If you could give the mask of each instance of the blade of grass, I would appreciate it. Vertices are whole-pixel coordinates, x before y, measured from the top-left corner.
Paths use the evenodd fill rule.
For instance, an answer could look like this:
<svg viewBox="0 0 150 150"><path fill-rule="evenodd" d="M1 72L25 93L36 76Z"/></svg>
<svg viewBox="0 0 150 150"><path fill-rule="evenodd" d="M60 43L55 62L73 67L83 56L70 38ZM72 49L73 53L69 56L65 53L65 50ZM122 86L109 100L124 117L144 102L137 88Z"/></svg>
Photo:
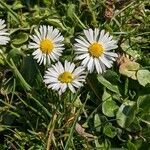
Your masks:
<svg viewBox="0 0 150 150"><path fill-rule="evenodd" d="M73 13L74 17L84 30L85 28L86 30L86 27L79 18L75 13Z"/></svg>
<svg viewBox="0 0 150 150"><path fill-rule="evenodd" d="M49 150L51 146L51 143L53 134L53 130L54 130L57 119L56 120L57 116L58 115L54 114L51 121L50 122L48 129L49 127L49 134L47 142L47 146L46 150Z"/></svg>
<svg viewBox="0 0 150 150"><path fill-rule="evenodd" d="M29 108L34 112L44 119L44 116L37 110L30 105L28 105L16 92L15 94L23 104Z"/></svg>
<svg viewBox="0 0 150 150"><path fill-rule="evenodd" d="M38 107L39 105L41 109L50 117L51 117L51 115L49 111L46 109L48 108L46 108L35 98L30 94L27 95L38 104Z"/></svg>
<svg viewBox="0 0 150 150"><path fill-rule="evenodd" d="M20 23L20 19L18 15L16 15L18 14L14 12L10 7L11 6L9 6L4 2L1 0L0 0L0 4L5 8L5 11L6 9L8 13L9 11L9 13L14 20L18 23Z"/></svg>
<svg viewBox="0 0 150 150"><path fill-rule="evenodd" d="M22 86L25 90L30 91L31 91L31 87L25 80L15 65L12 59L10 60L11 62L11 66L10 66L13 70L16 77L19 79Z"/></svg>
<svg viewBox="0 0 150 150"><path fill-rule="evenodd" d="M0 98L0 102L13 109L16 109L16 107L11 105L12 104L10 104L6 102L1 99Z"/></svg>

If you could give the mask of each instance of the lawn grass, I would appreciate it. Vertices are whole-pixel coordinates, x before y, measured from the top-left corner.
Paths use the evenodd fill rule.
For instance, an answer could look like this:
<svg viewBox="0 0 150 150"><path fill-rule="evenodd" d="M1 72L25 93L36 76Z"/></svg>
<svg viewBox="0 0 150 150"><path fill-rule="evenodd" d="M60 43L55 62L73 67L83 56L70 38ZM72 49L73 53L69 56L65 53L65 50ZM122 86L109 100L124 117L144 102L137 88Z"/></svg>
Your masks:
<svg viewBox="0 0 150 150"><path fill-rule="evenodd" d="M5 20L8 29L10 33L10 42L5 46L1 46L0 61L0 150L93 150L126 150L148 150L150 147L150 71L150 4L149 0L68 0L0 0L0 18ZM69 90L60 96L57 92L47 89L43 81L43 77L47 66L40 65L33 59L32 52L34 51L28 48L29 41L31 41L30 36L34 33L34 29L41 25L49 25L59 29L64 37L64 41L65 49L59 61L64 62L65 60L74 61L74 46L75 38L83 34L83 30L89 28L95 28L104 29L112 35L117 41L118 47L115 51L119 56L113 66L104 73L99 75L95 73L89 74L83 87L79 89L73 95ZM79 65L78 61L74 62Z"/></svg>

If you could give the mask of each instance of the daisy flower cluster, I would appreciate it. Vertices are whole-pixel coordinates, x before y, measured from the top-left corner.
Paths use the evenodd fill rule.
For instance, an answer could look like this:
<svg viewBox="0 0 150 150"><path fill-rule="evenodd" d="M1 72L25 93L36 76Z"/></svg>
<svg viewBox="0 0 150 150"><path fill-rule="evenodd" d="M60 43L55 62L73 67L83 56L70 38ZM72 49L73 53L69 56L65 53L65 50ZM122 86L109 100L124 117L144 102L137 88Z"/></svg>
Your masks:
<svg viewBox="0 0 150 150"><path fill-rule="evenodd" d="M79 60L77 61L80 62L80 66L76 66L74 62L70 62L66 60L62 64L59 59L62 55L62 54L65 49L63 42L64 38L60 31L54 27L50 26L41 25L39 28L34 30L35 33L31 36L30 35L31 40L29 43L29 49L34 49L34 52L32 53L33 57L39 65L43 64L49 67L48 68L44 76L44 82L47 86L49 88L56 91L61 95L63 93L69 88L71 92L75 93L78 88L82 87L86 79L86 75L89 73L96 72L99 74L101 74L106 71L106 68L112 68L113 63L116 59L117 55L115 52L110 51L117 48L117 43L109 33L103 30L101 31L97 28L93 30L91 29L83 30L83 36L79 36L79 37L75 39L74 48L75 55L75 60ZM0 45L6 45L10 41L9 34L7 32L6 25L4 20L0 19Z"/></svg>
<svg viewBox="0 0 150 150"><path fill-rule="evenodd" d="M49 65L50 66L45 73L44 78L44 82L47 86L49 88L56 91L60 94L64 93L67 89L68 87L74 94L76 90L76 89L81 87L85 81L87 72L91 73L95 71L99 74L101 74L106 71L106 68L111 68L113 63L116 59L117 55L116 53L110 51L117 48L117 42L111 38L113 38L113 37L103 30L101 31L98 29L93 29L95 30L90 29L86 30L83 31L84 35L79 37L75 39L74 50L76 55L75 60L77 60L81 62L79 67L75 66L76 65L72 62L64 61L64 65L59 61L59 57L62 56L63 51L65 50L63 42L64 38L58 29L55 29L51 26L44 26L44 25L39 27L39 30L35 29L35 34L31 36L32 42L29 43L29 48L34 49L36 50L32 53L32 54L39 64ZM52 62L57 62L53 65Z"/></svg>

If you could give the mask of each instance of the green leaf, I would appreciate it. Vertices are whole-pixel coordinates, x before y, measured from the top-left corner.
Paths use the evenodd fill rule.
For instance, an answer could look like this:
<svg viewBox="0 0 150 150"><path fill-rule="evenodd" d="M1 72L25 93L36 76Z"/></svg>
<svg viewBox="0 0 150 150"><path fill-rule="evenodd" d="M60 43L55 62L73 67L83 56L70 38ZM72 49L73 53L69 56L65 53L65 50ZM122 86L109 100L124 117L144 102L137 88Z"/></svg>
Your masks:
<svg viewBox="0 0 150 150"><path fill-rule="evenodd" d="M1 150L5 150L6 149L6 145L2 144L0 144L0 148ZM1 131L1 130L0 129L0 131Z"/></svg>
<svg viewBox="0 0 150 150"><path fill-rule="evenodd" d="M14 11L15 10L22 9L24 7L21 3L20 1L15 1L11 7Z"/></svg>
<svg viewBox="0 0 150 150"><path fill-rule="evenodd" d="M116 93L120 95L120 93L118 87L115 85L113 85L108 81L101 75L98 75L97 80L98 78L98 81L108 89L111 91Z"/></svg>
<svg viewBox="0 0 150 150"><path fill-rule="evenodd" d="M111 94L108 93L105 87L104 92L102 98L103 101L110 100L112 100Z"/></svg>
<svg viewBox="0 0 150 150"><path fill-rule="evenodd" d="M117 129L110 124L108 124L104 126L103 133L108 136L108 137L113 138L117 135Z"/></svg>
<svg viewBox="0 0 150 150"><path fill-rule="evenodd" d="M138 105L138 106L141 110L142 109L143 114L144 113L146 113L150 112L150 94L146 94L148 95L140 96L139 97L137 101Z"/></svg>
<svg viewBox="0 0 150 150"><path fill-rule="evenodd" d="M22 70L22 74L26 81L30 83L37 81L34 79L37 77L38 73L37 67L38 69L37 65L33 59L32 56L26 56L25 58L24 56Z"/></svg>
<svg viewBox="0 0 150 150"><path fill-rule="evenodd" d="M95 114L94 119L94 126L97 132L100 132L101 126L101 122L100 118L98 114Z"/></svg>
<svg viewBox="0 0 150 150"><path fill-rule="evenodd" d="M137 106L135 102L131 101L127 100L129 101L124 102L120 107L116 115L117 123L123 128L129 127L129 126L134 120L136 112Z"/></svg>
<svg viewBox="0 0 150 150"><path fill-rule="evenodd" d="M109 71L108 69L104 75L105 79L114 84L117 84L121 82L120 79L119 75L114 71L110 70Z"/></svg>
<svg viewBox="0 0 150 150"><path fill-rule="evenodd" d="M138 105L139 109L140 107L140 112L139 117L140 121L141 121L145 123L150 125L150 114L149 116L150 110L150 94L146 94L148 95L140 96L137 101Z"/></svg>
<svg viewBox="0 0 150 150"><path fill-rule="evenodd" d="M132 61L128 61L124 63L120 66L119 70L120 74L124 75L132 79L137 80L136 74L137 70L141 67L140 66L138 63Z"/></svg>
<svg viewBox="0 0 150 150"><path fill-rule="evenodd" d="M107 100L103 102L102 107L102 111L106 116L110 117L114 117L118 108L119 108L116 103L115 101L111 100Z"/></svg>
<svg viewBox="0 0 150 150"><path fill-rule="evenodd" d="M0 54L0 65L4 65L4 60L2 56ZM0 52L1 54L1 49Z"/></svg>
<svg viewBox="0 0 150 150"><path fill-rule="evenodd" d="M150 114L144 114L140 119L141 121L149 125L150 125Z"/></svg>
<svg viewBox="0 0 150 150"><path fill-rule="evenodd" d="M131 142L129 140L127 144L128 150L137 150L136 146Z"/></svg>
<svg viewBox="0 0 150 150"><path fill-rule="evenodd" d="M45 0L43 0L45 4L50 6L50 4L51 6L53 1Z"/></svg>
<svg viewBox="0 0 150 150"><path fill-rule="evenodd" d="M143 86L146 86L149 82L150 84L150 71L146 70L139 70L137 73L137 78L139 83Z"/></svg>
<svg viewBox="0 0 150 150"><path fill-rule="evenodd" d="M121 45L123 51L130 56L135 59L139 59L138 58L140 59L141 57L139 49L136 47L131 47L129 41L125 40L127 41L124 41ZM133 38L132 39L133 41ZM134 39L135 39L135 38L134 37ZM136 42L137 42L137 41L136 40Z"/></svg>
<svg viewBox="0 0 150 150"><path fill-rule="evenodd" d="M126 130L133 133L137 133L137 132L141 131L142 127L141 129L139 118L135 117L134 121L132 122L128 128L126 128Z"/></svg>
<svg viewBox="0 0 150 150"><path fill-rule="evenodd" d="M110 144L109 140L106 139L104 140L99 141L101 140L97 137L97 139L96 137L94 141L95 141L96 150L106 150L110 149Z"/></svg>
<svg viewBox="0 0 150 150"><path fill-rule="evenodd" d="M75 5L70 3L71 4L68 4L67 12L67 16L72 19L74 18L73 12L74 14L75 10Z"/></svg>
<svg viewBox="0 0 150 150"><path fill-rule="evenodd" d="M21 32L16 35L15 36L13 40L12 39L12 44L17 45L21 45L27 41L28 41L28 34Z"/></svg>
<svg viewBox="0 0 150 150"><path fill-rule="evenodd" d="M14 64L18 64L20 61L21 56L23 56L23 52L18 48L19 49L15 48L11 50L10 49L10 53L9 51L7 55L7 60L14 59L12 60L16 63Z"/></svg>

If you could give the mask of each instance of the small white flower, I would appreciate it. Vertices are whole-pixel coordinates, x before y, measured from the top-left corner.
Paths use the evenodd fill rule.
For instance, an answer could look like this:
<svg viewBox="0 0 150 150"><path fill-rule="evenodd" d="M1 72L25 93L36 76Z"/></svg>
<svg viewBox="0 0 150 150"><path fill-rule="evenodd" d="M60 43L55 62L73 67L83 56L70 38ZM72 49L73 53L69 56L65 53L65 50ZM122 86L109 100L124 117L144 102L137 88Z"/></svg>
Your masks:
<svg viewBox="0 0 150 150"><path fill-rule="evenodd" d="M29 48L34 49L36 49L32 54L39 64L51 64L51 59L54 63L54 61L57 61L62 54L62 52L64 49L62 42L64 39L64 38L61 34L58 29L55 29L51 26L44 26L44 25L39 27L39 30L36 30L35 28L35 35L29 37L34 41L29 43Z"/></svg>
<svg viewBox="0 0 150 150"><path fill-rule="evenodd" d="M114 40L112 40L113 37L109 35L108 31L106 34L104 30L100 31L99 29L95 29L94 31L91 29L87 30L84 30L84 33L86 38L84 38L81 36L77 39L75 39L77 43L75 45L75 54L79 55L75 58L78 60L82 60L81 64L85 67L86 67L89 72L91 73L94 71L94 67L95 68L98 74L106 71L106 67L110 68L111 66L112 68L113 61L117 60L114 58L118 56L116 53L112 52L109 51L115 49L119 46L117 46L117 42Z"/></svg>
<svg viewBox="0 0 150 150"><path fill-rule="evenodd" d="M65 61L64 66L59 62L54 65L47 70L45 75L44 78L44 83L48 85L48 88L51 88L53 90L58 91L58 92L60 95L65 92L68 87L74 94L76 92L75 88L81 88L79 87L83 86L83 82L85 82L85 75L84 68L80 66L76 68L75 69L75 64L67 61Z"/></svg>
<svg viewBox="0 0 150 150"><path fill-rule="evenodd" d="M0 45L6 45L10 40L9 36L8 38L9 34L8 32L7 34L7 29L5 28L6 26L5 21L1 19L0 20Z"/></svg>

